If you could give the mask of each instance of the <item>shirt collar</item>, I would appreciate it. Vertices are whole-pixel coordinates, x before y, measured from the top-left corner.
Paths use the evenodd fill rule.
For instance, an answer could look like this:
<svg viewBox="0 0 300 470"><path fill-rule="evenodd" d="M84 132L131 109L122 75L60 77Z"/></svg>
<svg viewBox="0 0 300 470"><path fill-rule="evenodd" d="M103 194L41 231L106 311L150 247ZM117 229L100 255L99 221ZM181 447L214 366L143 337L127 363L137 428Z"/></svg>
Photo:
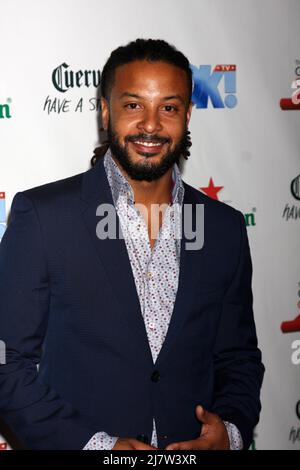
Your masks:
<svg viewBox="0 0 300 470"><path fill-rule="evenodd" d="M132 188L130 184L121 171L113 159L109 148L104 156L104 166L106 173L110 186L114 203L116 206L119 196L126 197L129 204L134 204L134 193ZM173 167L172 176L172 203L177 203L182 205L183 201L184 193L184 188L183 183L178 165L175 163Z"/></svg>

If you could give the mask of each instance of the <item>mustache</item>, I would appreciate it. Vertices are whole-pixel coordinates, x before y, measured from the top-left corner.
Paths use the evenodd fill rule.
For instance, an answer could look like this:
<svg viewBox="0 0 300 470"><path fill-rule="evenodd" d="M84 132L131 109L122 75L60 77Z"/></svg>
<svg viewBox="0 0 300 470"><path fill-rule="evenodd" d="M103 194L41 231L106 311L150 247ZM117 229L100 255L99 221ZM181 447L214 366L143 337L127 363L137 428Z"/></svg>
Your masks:
<svg viewBox="0 0 300 470"><path fill-rule="evenodd" d="M127 136L123 139L126 143L129 142L140 141L149 142L160 143L162 144L171 142L170 141L170 139L165 137L158 136L158 135L141 134L137 134L135 135Z"/></svg>

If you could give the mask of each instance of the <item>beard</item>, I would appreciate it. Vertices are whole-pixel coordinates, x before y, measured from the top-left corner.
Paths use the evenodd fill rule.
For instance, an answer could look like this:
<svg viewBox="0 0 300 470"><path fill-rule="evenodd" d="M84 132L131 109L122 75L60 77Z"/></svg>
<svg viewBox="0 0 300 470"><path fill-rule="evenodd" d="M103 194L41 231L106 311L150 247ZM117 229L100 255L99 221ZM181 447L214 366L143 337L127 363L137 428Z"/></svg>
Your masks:
<svg viewBox="0 0 300 470"><path fill-rule="evenodd" d="M165 154L158 163L153 163L148 160L147 154L145 154L145 162L141 163L133 163L127 150L128 141L136 140L149 140L149 135L145 134L139 134L132 136L126 136L124 140L126 145L122 146L120 142L118 134L114 132L110 122L109 122L107 131L109 146L113 155L118 161L122 167L131 178L135 180L151 182L158 179L164 175L175 163L179 164L180 158L186 149L187 145L188 132L186 128L182 136L174 149ZM165 143L170 142L170 139L161 137L156 135L152 135L151 140Z"/></svg>

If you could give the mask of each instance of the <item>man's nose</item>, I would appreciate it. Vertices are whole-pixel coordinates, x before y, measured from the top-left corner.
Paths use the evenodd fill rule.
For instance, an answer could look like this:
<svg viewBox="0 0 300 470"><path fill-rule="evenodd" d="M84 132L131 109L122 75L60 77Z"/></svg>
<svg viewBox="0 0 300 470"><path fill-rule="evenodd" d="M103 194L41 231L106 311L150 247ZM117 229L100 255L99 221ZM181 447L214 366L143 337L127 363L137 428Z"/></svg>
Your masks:
<svg viewBox="0 0 300 470"><path fill-rule="evenodd" d="M137 126L138 127L140 131L142 131L146 133L152 133L157 132L162 130L162 126L160 121L160 117L158 112L154 110L145 110L141 119Z"/></svg>

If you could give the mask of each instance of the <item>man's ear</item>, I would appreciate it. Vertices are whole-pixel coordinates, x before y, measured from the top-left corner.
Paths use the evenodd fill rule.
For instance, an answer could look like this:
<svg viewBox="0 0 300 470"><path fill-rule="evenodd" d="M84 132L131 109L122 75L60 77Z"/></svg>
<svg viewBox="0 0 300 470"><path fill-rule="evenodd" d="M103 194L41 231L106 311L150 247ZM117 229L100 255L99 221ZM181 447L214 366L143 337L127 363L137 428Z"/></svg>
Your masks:
<svg viewBox="0 0 300 470"><path fill-rule="evenodd" d="M107 100L103 97L101 97L101 107L102 123L104 130L106 130L108 129L109 117L109 104Z"/></svg>
<svg viewBox="0 0 300 470"><path fill-rule="evenodd" d="M187 114L187 125L188 125L190 120L193 106L193 102L191 101L188 107Z"/></svg>

